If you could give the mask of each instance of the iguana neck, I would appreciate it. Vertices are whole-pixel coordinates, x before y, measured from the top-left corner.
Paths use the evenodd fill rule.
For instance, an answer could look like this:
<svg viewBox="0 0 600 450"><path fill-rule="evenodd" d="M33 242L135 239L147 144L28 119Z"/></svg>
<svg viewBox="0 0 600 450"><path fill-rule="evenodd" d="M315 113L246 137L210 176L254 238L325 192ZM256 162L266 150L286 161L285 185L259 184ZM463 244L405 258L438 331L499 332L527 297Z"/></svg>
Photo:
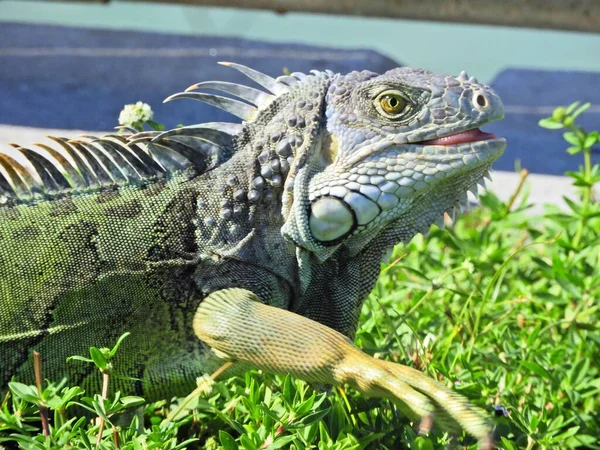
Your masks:
<svg viewBox="0 0 600 450"><path fill-rule="evenodd" d="M219 240L229 242L226 246L230 248L246 238L251 230L247 225L255 223L257 227L277 229L278 234L293 203L309 200L294 198L294 187L299 173L316 159L321 159L321 133L323 128L325 99L330 80L329 75L309 76L289 88L288 92L275 98L254 122L244 124L242 132L233 139L234 152L231 158L212 171L199 177L199 188L208 195L200 195L199 215L202 241L208 235L210 244L204 244L213 251L216 243L210 228L222 230ZM256 222L256 215L262 216L261 222Z"/></svg>

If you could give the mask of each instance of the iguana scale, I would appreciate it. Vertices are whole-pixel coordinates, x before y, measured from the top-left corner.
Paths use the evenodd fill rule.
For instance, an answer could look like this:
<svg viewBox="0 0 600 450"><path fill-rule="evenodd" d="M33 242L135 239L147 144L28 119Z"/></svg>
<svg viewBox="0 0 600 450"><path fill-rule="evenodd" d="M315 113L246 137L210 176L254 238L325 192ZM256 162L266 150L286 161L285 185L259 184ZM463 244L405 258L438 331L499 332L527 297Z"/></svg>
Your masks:
<svg viewBox="0 0 600 450"><path fill-rule="evenodd" d="M0 390L12 379L32 382L32 350L42 353L45 376L97 389L101 375L86 364L66 363L67 356L85 354L90 346L111 346L122 333L130 331L114 362L117 373L134 379L114 378L112 388L154 399L189 393L198 376L219 366L225 357L279 373L290 372L309 381L352 384L366 394L390 397L419 416L451 419L489 446L491 429L486 418L461 397L411 368L367 357L350 343L357 326L360 307L376 281L383 256L395 244L425 230L465 198L504 150L504 140L480 131L479 126L503 118L502 102L492 90L463 73L459 77L438 75L424 70L401 68L379 75L365 70L342 75L329 72L294 73L275 79L244 66L226 62L265 89L214 81L200 83L166 100L189 98L217 106L241 118L243 123L206 123L160 132L138 132L72 139L53 137L54 145L18 146L0 151ZM221 91L229 96L197 91Z"/></svg>

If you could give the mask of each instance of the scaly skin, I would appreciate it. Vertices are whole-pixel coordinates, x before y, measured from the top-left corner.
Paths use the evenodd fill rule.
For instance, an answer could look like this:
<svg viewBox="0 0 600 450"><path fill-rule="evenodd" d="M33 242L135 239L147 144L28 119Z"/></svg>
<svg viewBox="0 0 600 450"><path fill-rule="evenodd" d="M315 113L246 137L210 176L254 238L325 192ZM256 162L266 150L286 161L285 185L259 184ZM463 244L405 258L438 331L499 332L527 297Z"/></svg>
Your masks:
<svg viewBox="0 0 600 450"><path fill-rule="evenodd" d="M466 399L414 369L370 357L359 350L342 334L330 328L299 315L261 304L259 299L250 292L242 289L225 289L210 295L200 306L194 320L194 327L199 338L213 347L225 353L235 360L250 362L255 366L266 371L283 374L289 373L308 381L327 384L340 384L349 383L366 395L390 398L412 417L423 417L422 428L429 428L432 418L451 430L462 428L479 439L483 449L491 445L490 425L482 413L470 405ZM267 323L268 327L260 326Z"/></svg>
<svg viewBox="0 0 600 450"><path fill-rule="evenodd" d="M395 244L425 230L465 198L504 150L504 140L472 130L502 117L502 102L491 90L466 76L443 76L405 67L379 75L370 72L294 74L274 79L242 66L226 64L249 75L269 92L222 82L203 82L167 99L191 98L212 104L243 118L242 124L210 123L160 133L150 132L71 141L58 138L56 145L35 150L18 147L0 154L0 389L13 377L32 382L31 351L38 350L44 358L44 376L54 380L66 375L71 381L96 390L100 381L96 372L80 363L65 363L67 355L86 354L89 346L110 346L125 330L133 333L124 342L115 361L115 372L140 380L117 379L112 387L154 399L189 392L198 374L213 370L220 361L196 336L224 355L278 372L291 372L308 380L353 384L366 394L392 397L412 415L439 418L444 425L457 423L489 446L490 428L486 420L464 400L412 369L368 358L346 340L356 331L359 308L376 281L384 253ZM241 316L235 313L237 305L259 300L266 304ZM241 98L244 102L196 90L217 89ZM258 353L240 345L250 334L259 347ZM269 344L272 333L281 337ZM265 366L261 353L271 358ZM311 343L317 333L325 337Z"/></svg>

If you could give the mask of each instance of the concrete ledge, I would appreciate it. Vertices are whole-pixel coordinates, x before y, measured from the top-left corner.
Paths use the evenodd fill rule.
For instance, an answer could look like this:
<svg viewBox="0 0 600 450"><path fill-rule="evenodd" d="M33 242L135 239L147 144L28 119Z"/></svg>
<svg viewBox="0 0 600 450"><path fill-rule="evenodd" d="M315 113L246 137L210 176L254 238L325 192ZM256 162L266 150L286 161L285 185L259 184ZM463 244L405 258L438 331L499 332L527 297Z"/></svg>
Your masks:
<svg viewBox="0 0 600 450"><path fill-rule="evenodd" d="M578 197L578 191L572 184L572 179L566 176L561 176L534 174L529 174L524 188L522 192L528 193L528 203L535 205L529 211L532 213L539 214L543 213L543 205L548 204L555 204L562 208L566 208L566 204L563 198L565 196L574 199ZM492 181L487 183L487 188L502 200L507 201L513 196L521 180L521 175L517 173L501 171L491 171Z"/></svg>

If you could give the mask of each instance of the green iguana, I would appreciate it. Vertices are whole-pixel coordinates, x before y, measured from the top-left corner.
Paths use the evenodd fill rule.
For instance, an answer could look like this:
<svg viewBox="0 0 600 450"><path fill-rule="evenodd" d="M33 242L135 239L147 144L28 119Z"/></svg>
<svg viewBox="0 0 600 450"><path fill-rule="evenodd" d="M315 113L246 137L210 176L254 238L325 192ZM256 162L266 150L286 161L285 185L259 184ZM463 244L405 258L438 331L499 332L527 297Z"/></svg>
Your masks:
<svg viewBox="0 0 600 450"><path fill-rule="evenodd" d="M503 151L506 142L478 128L503 117L502 101L491 89L462 73L459 77L439 75L421 69L399 68L381 75L367 71L338 74L316 71L273 78L242 65L223 63L247 75L265 90L219 81L202 82L165 100L191 98L219 107L243 119L242 123L206 123L160 132L139 132L73 139L53 137L54 145L9 148L0 153L0 391L11 379L32 382L32 350L42 353L44 375L52 380L64 377L88 389L98 389L101 374L85 364L66 363L67 356L85 354L91 346L110 346L126 331L132 332L118 351L114 365L120 374L134 379L114 379L112 387L151 400L189 393L199 375L218 368L226 358L277 373L290 373L308 381L332 384L349 383L368 395L389 397L419 417L456 423L480 440L481 447L490 446L492 429L486 417L459 395L413 369L367 356L351 344L363 301L375 284L383 257L392 246L422 232L465 199ZM200 90L221 91L233 97L196 92Z"/></svg>

